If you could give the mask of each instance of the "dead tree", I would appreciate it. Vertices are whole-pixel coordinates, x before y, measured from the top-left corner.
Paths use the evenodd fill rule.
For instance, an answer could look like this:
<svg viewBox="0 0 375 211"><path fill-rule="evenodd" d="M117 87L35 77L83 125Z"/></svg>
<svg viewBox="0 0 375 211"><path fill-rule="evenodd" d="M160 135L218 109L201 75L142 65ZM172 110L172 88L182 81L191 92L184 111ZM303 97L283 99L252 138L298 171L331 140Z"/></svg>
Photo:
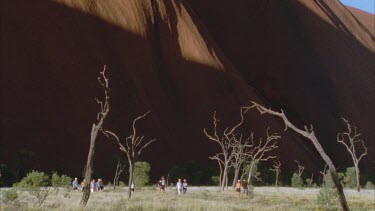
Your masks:
<svg viewBox="0 0 375 211"><path fill-rule="evenodd" d="M346 200L342 185L340 181L339 180L338 175L336 171L336 169L332 161L329 157L325 152L323 148L319 142L316 136L312 125L310 125L310 129L308 129L305 125L304 129L306 130L302 130L298 128L290 122L284 113L284 111L278 112L266 108L262 106L255 102L252 102L252 106L246 107L248 110L252 108L256 108L260 114L269 114L280 117L283 121L285 125L285 131L289 128L308 139L312 142L316 149L319 153L325 162L328 166L331 174L332 179L335 185L340 199L340 203L342 207L343 210L346 211L350 210Z"/></svg>
<svg viewBox="0 0 375 211"><path fill-rule="evenodd" d="M277 144L277 140L281 138L282 137L276 134L277 133L269 134L269 128L267 128L266 133L267 137L265 141L261 138L257 144L254 143L254 139L251 140L251 145L253 146L250 152L249 151L250 164L250 168L247 181L251 185L251 181L253 168L255 164L260 162L261 161L266 161L270 159L276 158L276 156L274 156L268 155L269 152L279 147L275 144Z"/></svg>
<svg viewBox="0 0 375 211"><path fill-rule="evenodd" d="M216 160L218 163L220 171L219 180L219 186L222 187L222 183L223 169L224 162L222 161L225 159L220 158L220 154L222 153L219 153L213 156L209 157L209 159L214 160Z"/></svg>
<svg viewBox="0 0 375 211"><path fill-rule="evenodd" d="M234 176L232 185L234 189L236 183L238 179L241 168L249 156L248 152L249 152L252 145L250 144L250 140L253 140L253 133L251 133L249 137L245 139L244 139L242 134L238 134L234 136L235 140L232 145L233 151L232 149L233 158L231 162L230 167L234 167Z"/></svg>
<svg viewBox="0 0 375 211"><path fill-rule="evenodd" d="M144 138L146 138L142 135L138 135L136 129L136 122L146 117L150 112L148 110L148 112L140 116L139 116L133 120L132 129L132 134L128 137L123 140L119 140L121 139L114 133L108 130L102 130L103 133L110 139L115 140L118 145L121 151L122 151L126 154L129 164L129 176L128 187L129 185L128 192L128 198L131 198L131 190L130 186L133 180L134 171L135 163L138 159L142 151L152 143L157 140L156 139L152 139L146 142L144 142Z"/></svg>
<svg viewBox="0 0 375 211"><path fill-rule="evenodd" d="M366 155L367 155L367 148L365 145L363 140L358 138L362 135L359 133L357 133L357 129L355 126L351 126L348 121L344 118L342 118L345 122L347 126L347 132L343 132L342 134L338 133L337 136L337 141L345 146L347 150L350 154L355 168L356 174L356 178L357 190L359 193L360 189L360 176L359 163L362 158ZM363 154L358 155L358 151L361 146L363 148L362 153Z"/></svg>
<svg viewBox="0 0 375 211"><path fill-rule="evenodd" d="M114 175L113 189L114 189L117 187L115 186L119 186L119 178L121 174L125 168L125 165L122 164L121 161L118 161L116 168L115 177Z"/></svg>
<svg viewBox="0 0 375 211"><path fill-rule="evenodd" d="M228 188L228 176L229 166L231 161L233 157L232 150L232 144L235 140L235 133L236 129L242 125L244 118L243 114L244 110L241 106L240 111L240 116L241 118L238 124L230 128L228 126L222 133L221 131L219 135L219 131L218 125L219 121L216 117L216 111L214 111L213 118L213 132L209 133L205 127L203 131L206 136L209 140L213 141L219 145L221 149L221 152L210 158L215 159L219 161L219 166L222 165L221 182L220 181L221 186L221 190L224 190L224 188Z"/></svg>
<svg viewBox="0 0 375 211"><path fill-rule="evenodd" d="M304 170L304 168L297 160L293 160L297 163L298 167L298 173L299 177L301 177Z"/></svg>
<svg viewBox="0 0 375 211"><path fill-rule="evenodd" d="M97 122L93 124L90 136L90 145L89 150L88 157L85 170L85 176L86 184L89 185L90 183L93 171L93 163L95 148L95 144L98 134L98 133L101 129L104 122L110 110L109 97L108 92L109 94L109 81L107 77L105 75L106 66L104 66L103 71L99 73L102 74L98 77L98 81L104 90L104 101L103 101L96 99L97 102L100 106L100 111L97 115ZM90 188L86 187L83 192L83 195L80 204L81 207L85 207L89 199L90 195Z"/></svg>
<svg viewBox="0 0 375 211"><path fill-rule="evenodd" d="M278 179L279 175L281 172L281 163L278 157L277 161L274 161L273 164L272 168L270 170L275 172L276 173L276 177L275 186L278 187Z"/></svg>

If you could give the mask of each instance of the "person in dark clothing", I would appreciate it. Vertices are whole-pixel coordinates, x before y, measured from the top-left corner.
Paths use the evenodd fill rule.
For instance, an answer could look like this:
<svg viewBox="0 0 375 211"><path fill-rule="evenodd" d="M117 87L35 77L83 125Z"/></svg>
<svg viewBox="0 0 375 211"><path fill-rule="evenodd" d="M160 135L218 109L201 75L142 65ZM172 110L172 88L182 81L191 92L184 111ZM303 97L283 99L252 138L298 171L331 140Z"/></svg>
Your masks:
<svg viewBox="0 0 375 211"><path fill-rule="evenodd" d="M248 184L246 180L243 180L242 182L243 194L248 195Z"/></svg>

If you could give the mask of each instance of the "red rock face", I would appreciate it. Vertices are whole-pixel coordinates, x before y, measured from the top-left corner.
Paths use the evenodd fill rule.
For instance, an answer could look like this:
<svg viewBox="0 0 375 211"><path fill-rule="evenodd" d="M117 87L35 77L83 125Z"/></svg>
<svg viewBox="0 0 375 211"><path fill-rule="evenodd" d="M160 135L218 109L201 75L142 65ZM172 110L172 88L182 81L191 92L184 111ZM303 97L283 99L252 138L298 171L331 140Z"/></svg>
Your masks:
<svg viewBox="0 0 375 211"><path fill-rule="evenodd" d="M48 170L62 169L72 175L80 175L87 156L90 129L98 110L94 98L102 95L96 80L101 67L106 63L110 80L112 109L104 126L124 137L129 135L132 118L148 110L153 113L140 125L140 130L149 137L156 137L159 141L143 152L142 158L150 162L155 174L166 172L172 166L192 159L202 162L209 162L207 158L217 150L215 144L211 143L204 137L203 128L211 126L211 114L216 109L223 122L231 124L238 120L239 106L249 104L252 99L275 109L283 108L297 125L313 124L317 135L336 164L343 169L351 163L343 147L336 144L336 133L343 129L339 116L344 116L360 128L369 149L369 154L362 163L364 168L372 169L374 127L374 36L364 30L343 5L333 1L276 1L239 1L235 3L224 1L209 3L205 1L94 1L90 4L70 1L49 1L35 0L31 2L19 1L5 1L3 9L2 44L2 90L1 161L10 164L15 152L21 148L29 148L35 152L38 159L36 167ZM285 163L296 159L315 171L322 168L322 161L308 142L293 133L284 132L280 120L253 112L247 115L247 126L244 131L253 130L257 137L264 136L267 126L283 136L278 152ZM110 164L115 154L121 154L114 144L101 137L98 141L95 165L96 170L106 176L114 174Z"/></svg>

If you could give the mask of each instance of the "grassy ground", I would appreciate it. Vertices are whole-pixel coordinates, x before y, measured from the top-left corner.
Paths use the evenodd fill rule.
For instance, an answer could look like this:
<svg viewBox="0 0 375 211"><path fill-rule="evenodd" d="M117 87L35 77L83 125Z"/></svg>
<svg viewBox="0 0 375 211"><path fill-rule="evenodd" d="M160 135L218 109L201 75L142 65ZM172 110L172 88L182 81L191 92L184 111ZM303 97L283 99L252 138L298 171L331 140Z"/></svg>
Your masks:
<svg viewBox="0 0 375 211"><path fill-rule="evenodd" d="M156 188L148 187L136 190L131 200L126 199L126 189L120 188L115 190L107 188L104 192L98 192L92 193L88 205L84 210L157 210L161 211L178 210L189 210L193 211L198 210L212 210L214 211L227 210L321 210L317 204L316 200L319 189L304 189L264 187L256 187L254 190L254 198L243 196L237 199L233 190L220 191L215 187L189 187L187 195L178 195L175 189L171 188L167 189L165 194L159 194ZM79 210L79 203L82 193L78 191L66 193L66 191L59 191L57 195L52 195L48 197L40 209L43 210ZM345 190L346 195L350 206L352 210L375 210L375 190L364 190L359 193L353 190ZM33 206L31 196L24 192L21 192L19 202L14 205L1 203L1 210L38 210ZM333 210L341 208L338 206L331 207Z"/></svg>

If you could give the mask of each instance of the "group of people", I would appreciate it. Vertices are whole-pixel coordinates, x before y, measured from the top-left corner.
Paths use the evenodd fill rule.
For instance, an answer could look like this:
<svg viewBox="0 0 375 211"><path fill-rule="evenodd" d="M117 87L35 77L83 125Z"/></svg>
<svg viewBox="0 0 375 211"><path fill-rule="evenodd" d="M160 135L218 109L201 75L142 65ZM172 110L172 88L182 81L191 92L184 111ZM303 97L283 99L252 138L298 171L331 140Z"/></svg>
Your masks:
<svg viewBox="0 0 375 211"><path fill-rule="evenodd" d="M188 185L186 179L183 180L183 182L181 182L181 179L178 179L178 183L177 181L176 186L178 191L178 195L180 195L182 192L182 194L186 194Z"/></svg>
<svg viewBox="0 0 375 211"><path fill-rule="evenodd" d="M92 180L89 187L91 192L103 191L104 187L104 185L103 180L99 178L96 182L95 179L92 179ZM79 187L78 183L78 178L75 178L73 182L72 181L73 189L74 190L78 190L78 188L80 188L80 190L83 191L87 188L88 188L85 178L81 183L81 186Z"/></svg>
<svg viewBox="0 0 375 211"><path fill-rule="evenodd" d="M236 195L239 199L241 192L241 188L242 186L243 193L244 195L248 195L248 182L245 180L244 179L241 183L241 180L238 180L235 186Z"/></svg>
<svg viewBox="0 0 375 211"><path fill-rule="evenodd" d="M188 184L186 179L180 180L182 179L178 179L177 184L176 182L176 186L178 193L178 195L182 194L186 194L187 190ZM158 180L159 193L164 193L166 188L166 181L163 175L159 181Z"/></svg>

